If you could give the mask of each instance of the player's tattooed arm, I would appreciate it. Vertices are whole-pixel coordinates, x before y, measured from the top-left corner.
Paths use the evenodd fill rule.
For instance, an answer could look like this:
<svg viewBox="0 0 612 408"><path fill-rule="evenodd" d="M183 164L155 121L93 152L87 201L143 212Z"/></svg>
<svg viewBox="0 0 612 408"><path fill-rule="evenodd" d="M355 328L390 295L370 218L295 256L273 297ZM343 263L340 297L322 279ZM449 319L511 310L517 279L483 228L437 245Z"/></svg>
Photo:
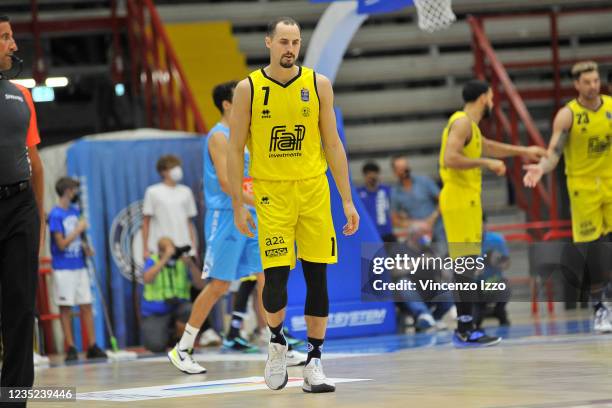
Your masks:
<svg viewBox="0 0 612 408"><path fill-rule="evenodd" d="M560 134L558 139L554 145L551 144L548 157L545 157L540 160L539 164L542 168L545 174L551 171L555 168L559 161L569 137L569 134L567 130L562 130Z"/></svg>
<svg viewBox="0 0 612 408"><path fill-rule="evenodd" d="M548 173L554 169L558 163L565 147L569 139L569 131L571 127L573 118L571 110L565 106L559 111L554 120L553 125L553 132L548 150L548 157L543 157L538 164L542 169L544 173Z"/></svg>
<svg viewBox="0 0 612 408"><path fill-rule="evenodd" d="M569 132L572 126L573 116L570 108L564 107L556 114L553 124L553 132L548 149L548 155L544 157L536 164L528 164L522 167L526 170L523 180L525 187L534 188L540 180L544 174L548 173L554 169L558 163L561 155L569 139Z"/></svg>

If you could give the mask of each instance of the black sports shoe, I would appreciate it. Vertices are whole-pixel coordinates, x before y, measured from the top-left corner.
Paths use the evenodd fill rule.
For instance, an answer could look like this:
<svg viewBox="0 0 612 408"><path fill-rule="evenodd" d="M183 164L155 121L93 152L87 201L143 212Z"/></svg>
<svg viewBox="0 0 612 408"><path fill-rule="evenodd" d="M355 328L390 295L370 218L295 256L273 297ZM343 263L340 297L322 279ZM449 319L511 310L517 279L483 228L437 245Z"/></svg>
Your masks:
<svg viewBox="0 0 612 408"><path fill-rule="evenodd" d="M108 358L107 354L96 345L98 344L93 344L95 345L90 346L87 352L87 359Z"/></svg>
<svg viewBox="0 0 612 408"><path fill-rule="evenodd" d="M224 338L223 343L222 349L227 350L236 351L246 353L259 353L260 351L257 346L250 343L245 339L239 336L232 338Z"/></svg>
<svg viewBox="0 0 612 408"><path fill-rule="evenodd" d="M501 341L501 337L490 336L486 335L484 331L478 330L468 331L464 333L461 333L457 330L455 330L452 340L454 346L458 348L480 347L484 347L496 345Z"/></svg>
<svg viewBox="0 0 612 408"><path fill-rule="evenodd" d="M74 346L70 346L67 350L66 353L65 362L69 362L78 360L78 355L77 350Z"/></svg>

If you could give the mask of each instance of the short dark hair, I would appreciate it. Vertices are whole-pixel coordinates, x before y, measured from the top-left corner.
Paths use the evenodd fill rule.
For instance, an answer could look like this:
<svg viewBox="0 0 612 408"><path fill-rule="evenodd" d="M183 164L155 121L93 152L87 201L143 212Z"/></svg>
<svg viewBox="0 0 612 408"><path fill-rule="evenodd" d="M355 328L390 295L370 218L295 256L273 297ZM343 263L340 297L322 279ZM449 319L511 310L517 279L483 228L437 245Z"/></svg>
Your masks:
<svg viewBox="0 0 612 408"><path fill-rule="evenodd" d="M224 113L223 108L223 101L232 102L233 94L235 88L238 82L235 81L229 81L231 82L226 82L218 85L214 87L213 92L213 99L215 105L222 114Z"/></svg>
<svg viewBox="0 0 612 408"><path fill-rule="evenodd" d="M180 166L182 163L179 157L170 154L168 155L161 156L158 160L156 165L156 169L160 175L165 171L177 166Z"/></svg>
<svg viewBox="0 0 612 408"><path fill-rule="evenodd" d="M4 15L0 15L0 23L5 22L10 22L10 20L8 16Z"/></svg>
<svg viewBox="0 0 612 408"><path fill-rule="evenodd" d="M598 72L598 64L593 61L582 61L577 63L572 67L571 72L572 78L575 80L579 80L581 75L584 73L593 72Z"/></svg>
<svg viewBox="0 0 612 408"><path fill-rule="evenodd" d="M67 190L73 188L77 188L80 186L80 182L77 180L73 178L69 177L63 177L58 180L57 181L55 185L55 190L59 197L63 196L66 191Z"/></svg>
<svg viewBox="0 0 612 408"><path fill-rule="evenodd" d="M480 80L469 80L464 86L462 92L462 96L465 103L473 102L477 100L480 96L488 92L490 88L489 84L487 82Z"/></svg>
<svg viewBox="0 0 612 408"><path fill-rule="evenodd" d="M294 19L290 17L282 16L284 17L278 17L269 22L267 28L267 36L269 37L273 37L275 33L278 23L282 23L286 25L296 25L301 32L301 27L299 23Z"/></svg>
<svg viewBox="0 0 612 408"><path fill-rule="evenodd" d="M362 168L362 173L365 174L369 172L373 172L380 173L380 168L378 164L374 162L368 162L364 164Z"/></svg>

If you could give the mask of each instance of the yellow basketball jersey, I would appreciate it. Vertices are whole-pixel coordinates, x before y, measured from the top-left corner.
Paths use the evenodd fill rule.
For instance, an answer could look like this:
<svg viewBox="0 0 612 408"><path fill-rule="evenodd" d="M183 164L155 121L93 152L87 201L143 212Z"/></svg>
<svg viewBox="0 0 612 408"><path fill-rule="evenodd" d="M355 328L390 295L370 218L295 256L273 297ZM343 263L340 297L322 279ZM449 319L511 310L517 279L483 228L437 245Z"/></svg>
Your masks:
<svg viewBox="0 0 612 408"><path fill-rule="evenodd" d="M567 143L564 150L564 155L566 167L566 175L571 176L591 176L612 177L612 158L610 153L612 138L612 98L606 95L601 95L602 104L596 112L582 106L575 98L566 105L572 111L573 119Z"/></svg>
<svg viewBox="0 0 612 408"><path fill-rule="evenodd" d="M252 72L248 77L251 86L252 96L250 134L247 141L248 148L251 153L250 174L254 179L271 180L298 180L318 176L326 171L327 166L319 130L319 99L316 86L314 70L306 67L299 67L298 75L286 84L282 84L267 76L263 69Z"/></svg>
<svg viewBox="0 0 612 408"><path fill-rule="evenodd" d="M442 141L439 159L440 176L444 184L451 184L463 188L469 189L480 193L482 184L481 167L469 169L457 169L449 168L444 165L444 156L446 149L449 132L451 125L458 119L462 117L467 117L466 113L462 111L456 111L450 118L442 134ZM469 143L462 148L463 155L469 158L480 158L482 151L482 135L477 123L471 121L472 133Z"/></svg>

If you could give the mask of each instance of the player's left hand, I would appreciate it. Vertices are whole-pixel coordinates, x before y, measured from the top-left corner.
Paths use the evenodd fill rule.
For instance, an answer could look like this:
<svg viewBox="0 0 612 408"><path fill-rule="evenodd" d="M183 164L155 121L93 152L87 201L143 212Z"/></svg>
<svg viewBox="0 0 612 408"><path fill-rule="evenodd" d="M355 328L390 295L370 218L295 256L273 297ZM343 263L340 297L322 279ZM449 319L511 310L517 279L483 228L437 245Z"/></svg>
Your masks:
<svg viewBox="0 0 612 408"><path fill-rule="evenodd" d="M347 236L353 235L357 231L359 227L359 223L360 219L359 215L352 201L343 204L345 216L346 216L347 222L343 228L343 234Z"/></svg>
<svg viewBox="0 0 612 408"><path fill-rule="evenodd" d="M538 162L542 157L546 157L549 155L548 154L547 150L539 146L531 145L533 146L530 146L526 147L525 152L523 156L528 159L528 160L534 162Z"/></svg>

